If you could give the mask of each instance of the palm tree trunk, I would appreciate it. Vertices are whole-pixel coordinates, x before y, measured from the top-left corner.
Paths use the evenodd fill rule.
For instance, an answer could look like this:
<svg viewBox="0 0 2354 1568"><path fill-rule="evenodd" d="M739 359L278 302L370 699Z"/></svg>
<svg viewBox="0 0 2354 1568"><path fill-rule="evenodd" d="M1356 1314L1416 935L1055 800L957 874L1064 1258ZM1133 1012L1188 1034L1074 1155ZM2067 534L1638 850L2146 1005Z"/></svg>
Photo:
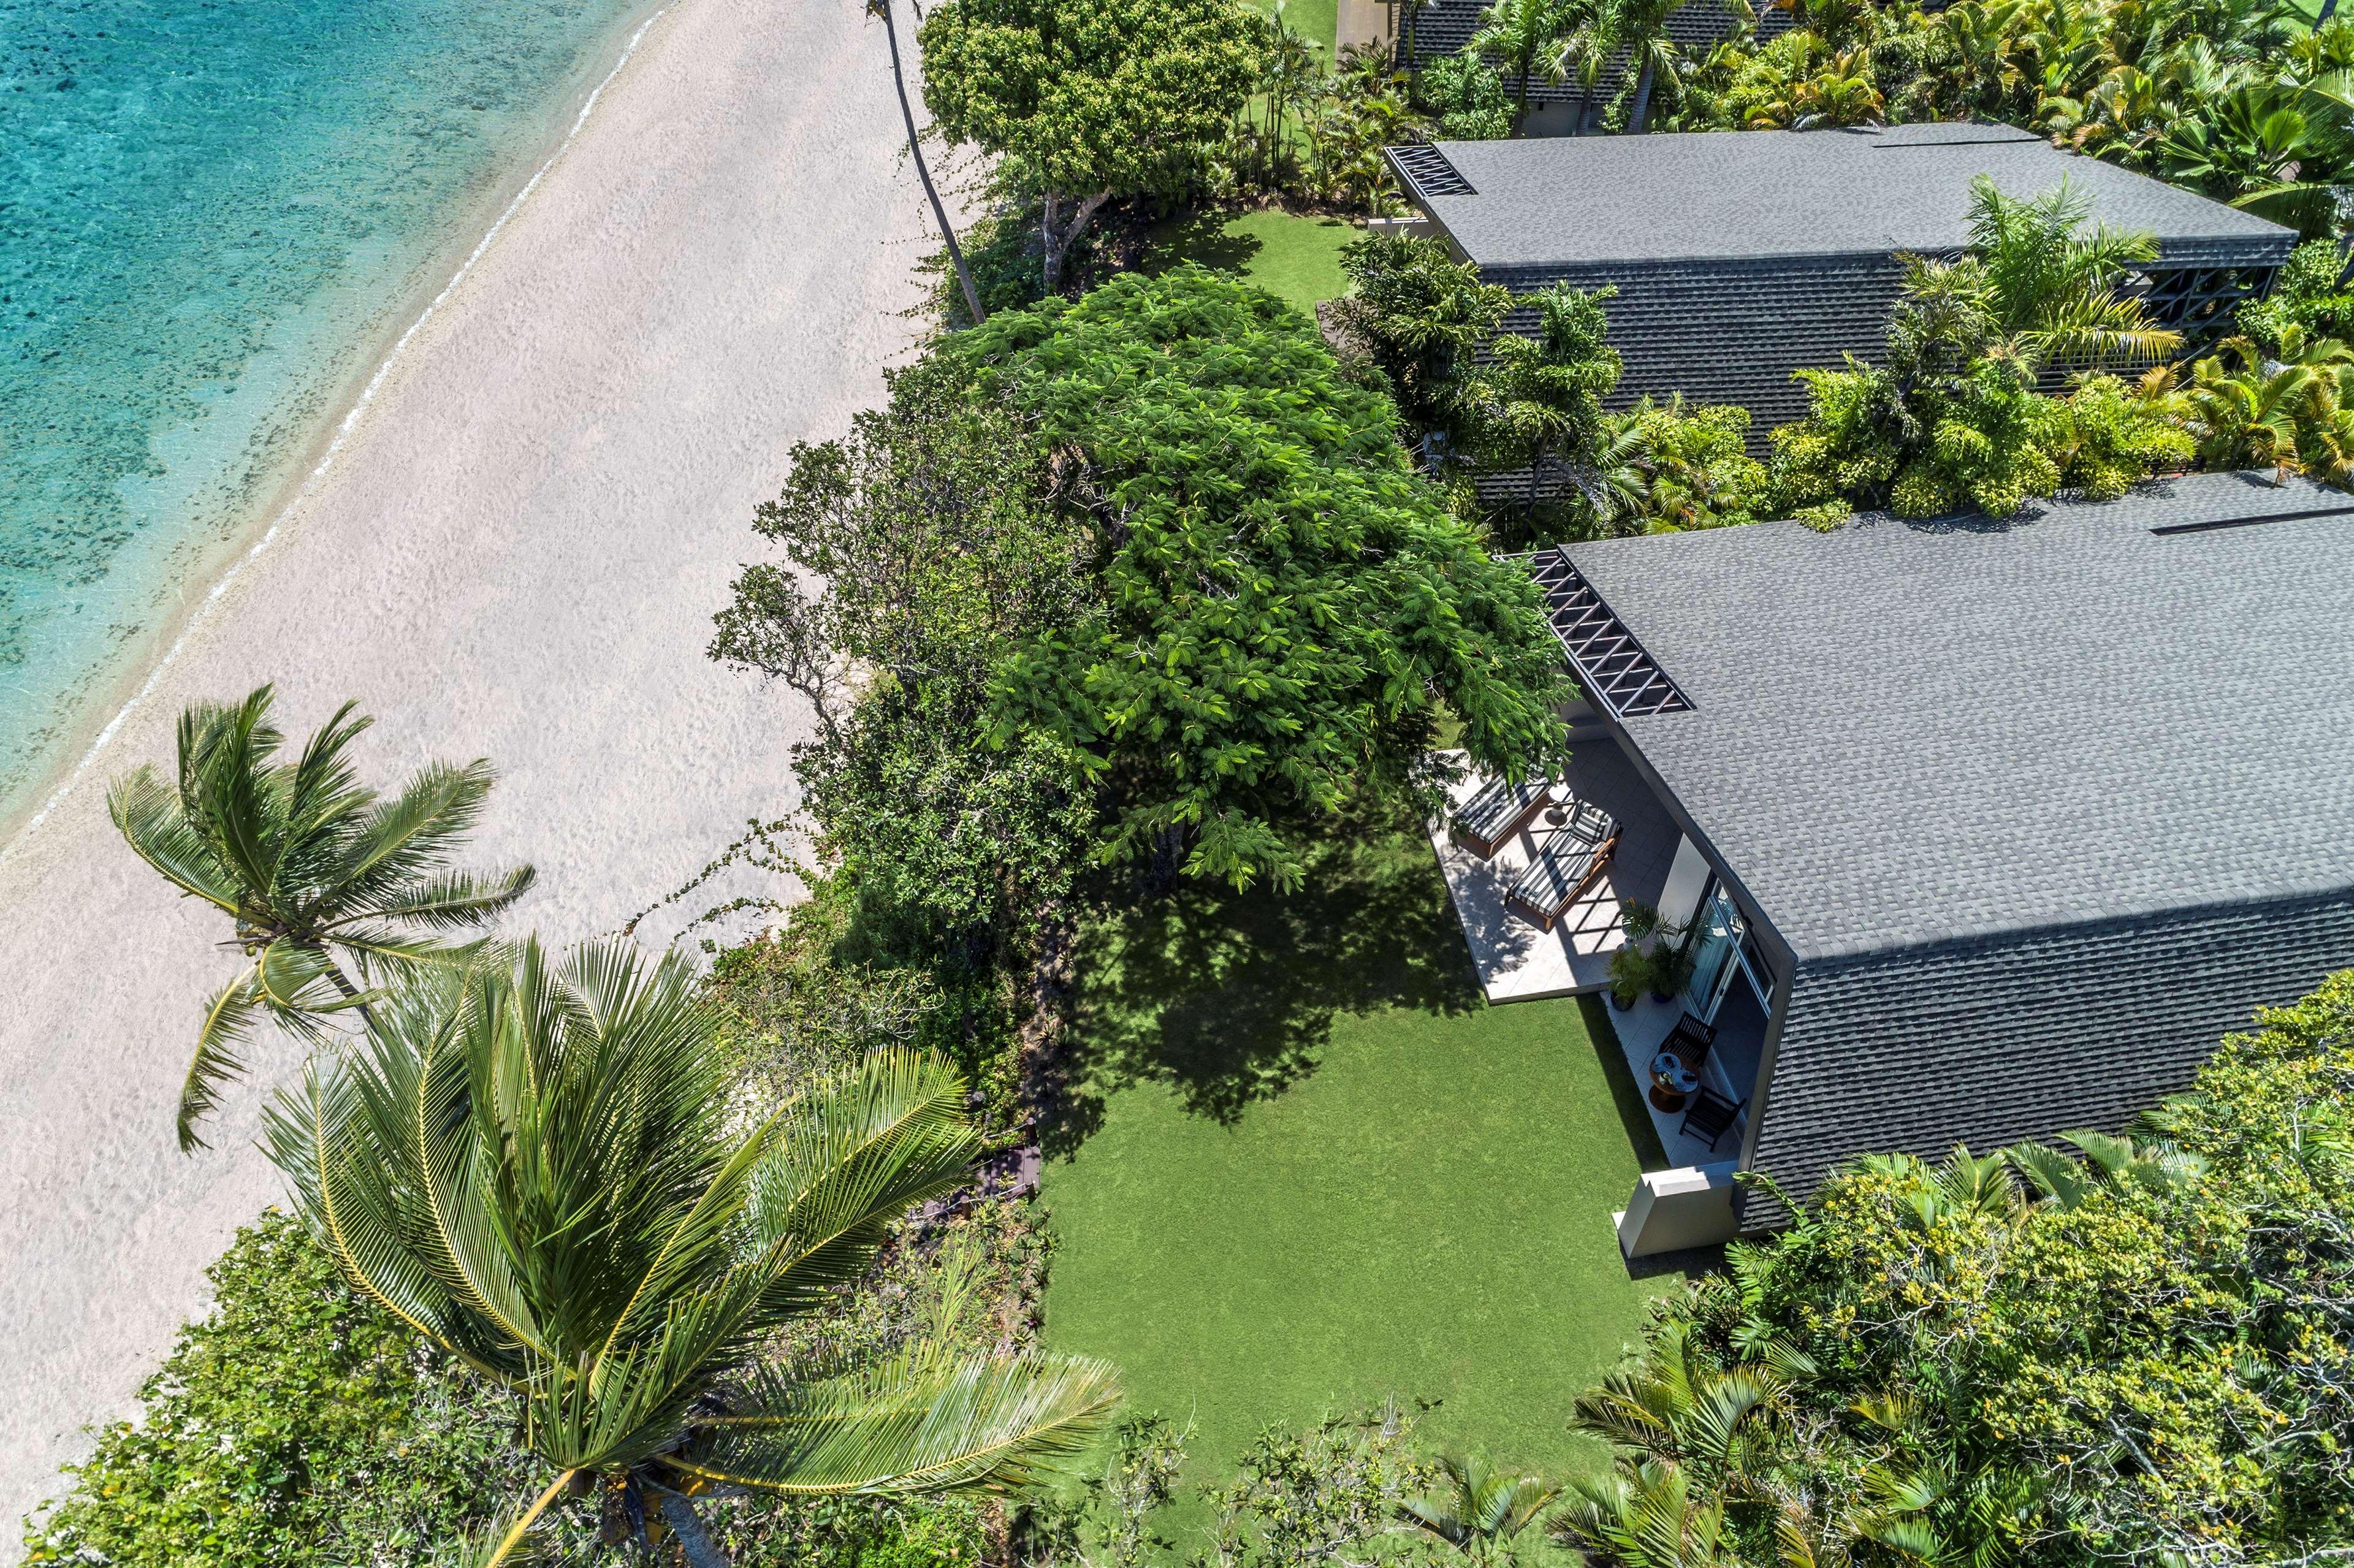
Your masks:
<svg viewBox="0 0 2354 1568"><path fill-rule="evenodd" d="M2330 21L2338 4L2338 0L2324 0L2317 14L2315 25L2316 29Z"/></svg>
<svg viewBox="0 0 2354 1568"><path fill-rule="evenodd" d="M1646 127L1649 105L1653 83L1654 67L1648 58L1639 73L1629 116L1629 129L1632 133L1642 134Z"/></svg>
<svg viewBox="0 0 2354 1568"><path fill-rule="evenodd" d="M1529 79L1532 70L1532 50L1519 61L1516 110L1513 126L1514 135L1523 132L1528 109Z"/></svg>
<svg viewBox="0 0 2354 1568"><path fill-rule="evenodd" d="M666 1524L678 1541L689 1568L728 1568L728 1560L713 1541L688 1497L664 1489L659 1492L659 1506Z"/></svg>
<svg viewBox="0 0 2354 1568"><path fill-rule="evenodd" d="M977 325L987 320L953 229L947 217L923 156L906 88L890 0L867 0L868 14L880 16L885 24L894 78L906 127L909 149L924 189L950 256L972 321Z"/></svg>

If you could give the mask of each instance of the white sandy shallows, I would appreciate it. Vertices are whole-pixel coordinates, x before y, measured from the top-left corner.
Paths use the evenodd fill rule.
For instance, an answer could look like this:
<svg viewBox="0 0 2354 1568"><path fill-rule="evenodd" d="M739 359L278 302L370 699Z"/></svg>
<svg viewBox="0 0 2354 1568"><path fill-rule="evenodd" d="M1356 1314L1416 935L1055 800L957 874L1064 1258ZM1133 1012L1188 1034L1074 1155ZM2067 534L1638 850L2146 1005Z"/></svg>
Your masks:
<svg viewBox="0 0 2354 1568"><path fill-rule="evenodd" d="M220 917L179 900L116 839L102 809L105 779L142 760L167 761L181 705L278 683L281 727L298 738L349 697L378 720L357 747L363 776L388 784L423 758L489 757L502 772L472 862L534 861L541 882L513 924L565 942L610 930L692 876L754 816L776 816L792 801L788 750L807 726L797 698L705 658L713 613L739 562L767 553L748 529L753 505L777 490L791 441L838 434L908 347L929 218L904 148L881 38L851 0L673 0L496 237L400 350L328 464L234 577L65 792L0 863L0 963L10 1002L0 1020L9 1092L0 1098L0 1405L15 1440L0 1446L0 1561L19 1555L16 1516L59 1488L56 1467L88 1451L87 1425L123 1418L180 1320L205 1307L204 1266L282 1189L254 1145L266 1082L292 1071L296 1052L272 1044L210 1129L210 1152L177 1154L170 1125L201 1001L234 965ZM690 907L776 885L742 877L695 895ZM679 921L663 916L640 927L641 940L667 941Z"/></svg>

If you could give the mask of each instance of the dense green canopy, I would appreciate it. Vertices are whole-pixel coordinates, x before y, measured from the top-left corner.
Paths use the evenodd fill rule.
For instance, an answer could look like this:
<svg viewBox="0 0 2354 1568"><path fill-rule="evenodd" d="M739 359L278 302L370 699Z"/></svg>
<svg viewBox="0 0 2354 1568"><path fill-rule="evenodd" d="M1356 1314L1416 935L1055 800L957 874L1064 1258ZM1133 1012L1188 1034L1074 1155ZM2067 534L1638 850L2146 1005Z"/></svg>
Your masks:
<svg viewBox="0 0 2354 1568"><path fill-rule="evenodd" d="M1492 559L1408 465L1388 400L1347 380L1310 321L1264 292L1189 265L1158 280L1125 275L1076 303L1058 300L999 317L942 348L971 367L980 395L1002 397L1034 419L1098 535L1100 600L1073 626L1042 628L1000 668L1000 731L1049 733L1085 773L1111 786L1116 817L1108 856L1182 851L1191 874L1292 880L1299 865L1280 820L1329 811L1361 784L1432 787L1426 754L1451 713L1476 764L1522 776L1561 756L1565 676L1525 572Z"/></svg>

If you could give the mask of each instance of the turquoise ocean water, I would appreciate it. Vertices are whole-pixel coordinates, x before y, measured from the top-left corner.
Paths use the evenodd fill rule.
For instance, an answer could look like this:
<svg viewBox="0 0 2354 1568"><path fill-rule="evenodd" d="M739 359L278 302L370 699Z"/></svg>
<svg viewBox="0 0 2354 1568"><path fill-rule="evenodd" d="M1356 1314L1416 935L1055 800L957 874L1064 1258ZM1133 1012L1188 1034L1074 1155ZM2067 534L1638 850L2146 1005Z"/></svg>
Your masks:
<svg viewBox="0 0 2354 1568"><path fill-rule="evenodd" d="M131 663L151 658L385 351L557 141L652 5L648 0L0 0L0 820L16 817Z"/></svg>

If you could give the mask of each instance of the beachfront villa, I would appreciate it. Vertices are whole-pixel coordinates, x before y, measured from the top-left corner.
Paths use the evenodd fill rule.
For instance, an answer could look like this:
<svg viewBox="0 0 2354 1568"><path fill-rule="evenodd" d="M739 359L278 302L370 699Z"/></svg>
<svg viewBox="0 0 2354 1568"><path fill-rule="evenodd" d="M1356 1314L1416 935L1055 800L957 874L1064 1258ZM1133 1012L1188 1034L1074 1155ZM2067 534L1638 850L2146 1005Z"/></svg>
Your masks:
<svg viewBox="0 0 2354 1568"><path fill-rule="evenodd" d="M1617 1222L1629 1257L1704 1244L1775 1224L1782 1208L1734 1173L1757 1170L1803 1197L1832 1166L1865 1151L1980 1150L2086 1127L2111 1132L2187 1080L2221 1035L2353 959L2354 666L2354 497L2306 482L2222 472L2179 478L2108 503L2049 503L2006 522L1865 517L1826 535L1790 522L1575 545L1528 557L1582 699L1568 710L1575 756L1564 776L1522 791L1471 779L1432 838L1487 995L1494 1002L1606 990L1630 906L1656 906L1687 961L1681 991L1611 1015L1670 1161L1643 1176Z"/></svg>
<svg viewBox="0 0 2354 1568"><path fill-rule="evenodd" d="M2090 196L2094 221L2157 235L2160 257L2133 282L2157 323L2182 331L2190 346L2201 346L2240 299L2264 294L2297 240L2296 231L2106 162L2063 154L2032 133L2007 126L1949 122L1877 128L1535 139L1391 147L1386 157L1425 226L1487 280L1524 294L1564 281L1585 290L1613 285L1609 337L1626 362L1615 403L1681 393L1698 402L1738 404L1753 413L1752 440L1806 412L1807 390L1794 371L1840 365L1844 355L1876 362L1908 254L1944 258L1967 249L1973 181L1984 175L2012 198L2031 198L2065 182ZM1536 312L1523 308L1507 321L1515 331L1535 332Z"/></svg>

